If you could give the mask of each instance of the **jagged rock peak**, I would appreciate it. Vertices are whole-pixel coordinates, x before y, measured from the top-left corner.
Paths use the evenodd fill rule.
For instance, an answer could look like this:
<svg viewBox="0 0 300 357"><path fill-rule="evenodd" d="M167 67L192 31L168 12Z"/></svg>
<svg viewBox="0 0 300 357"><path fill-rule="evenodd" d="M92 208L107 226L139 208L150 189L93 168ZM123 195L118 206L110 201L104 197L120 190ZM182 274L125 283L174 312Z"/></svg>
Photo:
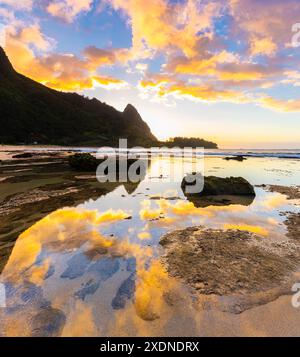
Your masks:
<svg viewBox="0 0 300 357"><path fill-rule="evenodd" d="M2 73L2 75L9 72L9 73L14 72L14 71L13 67L8 58L3 48L0 45L0 76Z"/></svg>
<svg viewBox="0 0 300 357"><path fill-rule="evenodd" d="M131 104L127 104L126 108L124 109L124 113L133 113L138 114L138 112L136 108Z"/></svg>

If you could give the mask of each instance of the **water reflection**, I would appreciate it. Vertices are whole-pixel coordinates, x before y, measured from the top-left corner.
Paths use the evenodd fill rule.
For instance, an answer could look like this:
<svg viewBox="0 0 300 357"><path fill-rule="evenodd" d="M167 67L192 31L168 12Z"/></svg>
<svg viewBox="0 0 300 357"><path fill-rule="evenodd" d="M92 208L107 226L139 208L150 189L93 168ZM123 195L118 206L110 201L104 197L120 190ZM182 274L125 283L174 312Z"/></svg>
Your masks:
<svg viewBox="0 0 300 357"><path fill-rule="evenodd" d="M147 178L133 188L119 186L113 191L95 201L91 200L77 207L60 209L36 223L19 237L0 279L5 284L7 292L7 308L0 311L0 335L37 336L59 336L182 335L192 335L200 333L204 317L208 312L195 303L193 295L180 281L168 275L161 262L160 257L162 249L159 245L159 239L165 232L193 225L225 229L238 229L254 232L266 239L284 239L285 229L282 224L283 218L278 211L292 209L284 196L274 193L268 193L261 188L256 189L256 199L249 205L239 204L199 206L185 198L180 188L181 176L178 182L170 183L166 181L150 182Z"/></svg>

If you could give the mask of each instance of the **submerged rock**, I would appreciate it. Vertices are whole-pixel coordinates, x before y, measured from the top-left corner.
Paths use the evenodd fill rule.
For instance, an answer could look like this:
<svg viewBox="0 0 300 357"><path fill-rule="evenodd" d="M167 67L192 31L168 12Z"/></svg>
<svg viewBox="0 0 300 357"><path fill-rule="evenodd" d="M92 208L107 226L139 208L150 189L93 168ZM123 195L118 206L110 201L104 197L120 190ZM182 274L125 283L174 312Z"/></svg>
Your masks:
<svg viewBox="0 0 300 357"><path fill-rule="evenodd" d="M95 171L102 160L97 159L92 155L88 153L77 153L75 154L70 156L69 159L69 163L70 167L76 170L85 171Z"/></svg>
<svg viewBox="0 0 300 357"><path fill-rule="evenodd" d="M226 157L223 159L228 161L230 160L241 161L241 162L245 160L247 160L247 158L246 158L242 155L236 155L238 156Z"/></svg>
<svg viewBox="0 0 300 357"><path fill-rule="evenodd" d="M13 158L29 158L33 157L33 154L31 153L23 153L19 154L16 154L11 157Z"/></svg>
<svg viewBox="0 0 300 357"><path fill-rule="evenodd" d="M79 171L96 171L99 165L104 162L107 158L98 159L92 155L88 153L77 153L68 157L69 165L72 169ZM126 172L131 166L137 162L137 159L126 157L117 156L116 158L115 169L117 173L122 172ZM138 175L143 179L146 173L147 168L151 161L145 162L147 161L141 161L134 167L136 175Z"/></svg>
<svg viewBox="0 0 300 357"><path fill-rule="evenodd" d="M300 199L300 186L289 186L271 185L262 185L259 187L267 188L268 191L273 192L277 192L287 196L288 199L293 199L291 200Z"/></svg>
<svg viewBox="0 0 300 357"><path fill-rule="evenodd" d="M182 191L188 196L204 196L227 195L250 196L255 196L254 187L245 179L241 177L230 177L224 178L213 176L209 176L201 177L204 179L204 183L203 190L198 193L187 193L187 187L195 185L196 175L200 178L202 174L189 174L183 178L181 185Z"/></svg>

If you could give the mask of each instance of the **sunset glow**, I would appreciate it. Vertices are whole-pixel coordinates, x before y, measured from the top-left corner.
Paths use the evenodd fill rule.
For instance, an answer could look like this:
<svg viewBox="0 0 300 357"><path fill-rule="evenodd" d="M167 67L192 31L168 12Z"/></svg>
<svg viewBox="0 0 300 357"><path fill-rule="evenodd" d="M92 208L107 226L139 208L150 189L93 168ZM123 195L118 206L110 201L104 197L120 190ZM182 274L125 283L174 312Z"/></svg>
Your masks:
<svg viewBox="0 0 300 357"><path fill-rule="evenodd" d="M300 22L300 2L296 0L279 1L241 0L153 0L149 1L137 0L0 0L0 41L16 70L23 74L56 90L77 92L104 101L122 111L128 102L134 105L159 139L164 139L177 135L202 137L217 142L221 148L300 148L300 97L299 93L300 79L299 63L300 57L300 47L293 45L293 25Z"/></svg>

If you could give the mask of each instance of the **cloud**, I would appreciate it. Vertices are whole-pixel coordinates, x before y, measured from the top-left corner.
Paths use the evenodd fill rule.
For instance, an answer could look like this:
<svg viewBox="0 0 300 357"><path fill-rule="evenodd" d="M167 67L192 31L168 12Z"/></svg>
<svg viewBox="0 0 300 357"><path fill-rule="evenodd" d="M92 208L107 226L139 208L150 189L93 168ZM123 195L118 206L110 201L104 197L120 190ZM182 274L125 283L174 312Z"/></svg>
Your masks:
<svg viewBox="0 0 300 357"><path fill-rule="evenodd" d="M254 83L256 80L260 82L261 87L269 88L273 86L274 82L261 80L255 76L255 72L243 73L237 69L236 75L234 72L223 72L222 76L219 73L219 78L223 77L224 82L218 81L207 83L205 81L193 84L176 79L176 76L158 75L148 75L148 78L140 81L138 87L141 93L150 97L162 98L171 96L178 99L183 98L201 102L227 102L244 104L248 103L256 104L275 111L284 112L300 112L300 99L292 99L288 100L278 99L262 94L253 94L244 90L236 90L232 89L236 81L240 84L240 80L244 79L244 84L248 89L250 78L254 88L258 85ZM293 71L284 73L292 79L293 83L299 83L300 73ZM228 77L232 80L231 85L222 87L221 83L230 83L224 80ZM274 71L269 68L271 75ZM262 76L263 72L256 74Z"/></svg>
<svg viewBox="0 0 300 357"><path fill-rule="evenodd" d="M196 55L198 42L201 36L196 35L212 26L214 16L218 16L221 6L215 1L209 3L198 0L191 0L181 3L172 4L163 0L154 0L147 3L147 11L145 11L145 1L141 0L106 0L106 2L116 10L120 11L128 16L132 31L132 50L135 55L143 57L143 51L146 49L151 49L158 52L163 51L179 50L188 56Z"/></svg>
<svg viewBox="0 0 300 357"><path fill-rule="evenodd" d="M47 8L48 13L55 17L62 19L67 22L73 22L76 17L81 13L85 13L90 11L92 7L93 1L94 0L55 0L50 2Z"/></svg>
<svg viewBox="0 0 300 357"><path fill-rule="evenodd" d="M16 35L19 41L25 44L29 44L34 46L38 49L46 51L47 50L51 47L51 43L52 41L43 34L38 24L35 24L21 29Z"/></svg>
<svg viewBox="0 0 300 357"><path fill-rule="evenodd" d="M98 48L94 46L88 46L83 52L84 56L88 59L90 66L99 67L97 66L106 65L112 65L116 63L120 63L121 64L125 63L129 60L130 54L129 55L129 50L125 48L112 48L106 49Z"/></svg>
<svg viewBox="0 0 300 357"><path fill-rule="evenodd" d="M243 33L246 39L248 38L250 44L253 44L253 40L258 39L262 43L268 44L269 48L265 54L273 54L276 48L284 47L291 41L291 26L295 23L299 21L300 4L298 0L285 0L287 1L275 0L264 1L256 0L231 0L228 2L233 18L233 22L232 26L233 30L233 34L238 34Z"/></svg>
<svg viewBox="0 0 300 357"><path fill-rule="evenodd" d="M285 50L291 36L291 24L296 22L300 7L299 1L288 0L288 6L277 0L265 2L254 0L190 1L172 3L165 0L153 0L148 5L145 12L143 0L107 0L106 3L126 17L132 32L132 45L128 59L137 61L137 67L141 58L152 59L162 54L166 62L157 73L148 73L148 67L137 69L142 76L138 84L141 96L153 100L158 100L172 96L177 99L186 98L193 100L212 102L224 101L238 103L253 103L277 110L298 110L297 100L278 102L270 96L259 94L262 89L267 90L283 80L283 73L288 61L281 51ZM227 37L221 35L216 24L230 14L230 22L226 28ZM287 78L285 84L298 85L299 81L292 82L292 78ZM267 59L263 62L255 61L259 55ZM234 40L236 44L227 45Z"/></svg>
<svg viewBox="0 0 300 357"><path fill-rule="evenodd" d="M97 86L107 89L120 89L128 87L128 83L122 80L107 76L95 76L92 78L93 80L94 87L98 87Z"/></svg>
<svg viewBox="0 0 300 357"><path fill-rule="evenodd" d="M128 84L124 81L110 76L99 75L98 71L99 67L109 64L113 64L116 59L115 54L105 50L97 50L88 48L83 51L83 57L81 58L73 54L47 52L37 55L32 47L44 51L51 47L51 41L44 36L36 24L31 26L22 28L17 30L13 28L7 29L6 34L5 49L14 66L17 71L29 77L54 89L68 91L80 91L86 89L90 89L99 86L106 89L119 89L123 88ZM93 57L91 53L98 55Z"/></svg>
<svg viewBox="0 0 300 357"><path fill-rule="evenodd" d="M5 5L18 10L31 10L33 5L33 0L21 0L23 1L15 0L0 0L0 5Z"/></svg>
<svg viewBox="0 0 300 357"><path fill-rule="evenodd" d="M261 39L254 36L250 41L250 52L251 56L262 55L272 56L276 53L277 47L277 46L273 41L271 38L267 38L267 37Z"/></svg>
<svg viewBox="0 0 300 357"><path fill-rule="evenodd" d="M284 84L289 84L295 86L295 87L299 87L300 85L300 72L299 72L295 70L289 70L284 72L285 79L284 79L280 82Z"/></svg>
<svg viewBox="0 0 300 357"><path fill-rule="evenodd" d="M54 42L43 33L38 22L33 19L31 24L24 24L20 19L16 19L12 9L31 10L33 2L28 0L21 2L6 0L0 3L7 5L1 9L0 14L10 24L6 41L6 49L17 70L26 75L55 89L68 90L81 90L98 86L110 89L125 88L128 84L121 79L102 73L101 69L106 66L122 68L128 77L133 77L142 98L162 102L167 106L183 98L204 102L253 103L274 110L286 112L299 110L298 99L286 100L274 98L270 89L280 85L295 87L300 85L297 68L298 64L295 49L288 47L292 35L291 30L292 23L299 22L300 4L298 0L288 0L284 2L277 0L262 1L258 0L189 0L172 2L165 0L153 0L148 2L145 11L145 0L102 0L98 11L117 11L131 30L132 42L130 48L99 48L94 45L87 46L81 54L54 53ZM79 15L89 13L99 3L92 0L48 0L42 2L44 11L69 23L74 23Z"/></svg>
<svg viewBox="0 0 300 357"><path fill-rule="evenodd" d="M299 112L300 110L300 99L297 99L283 100L270 97L264 97L259 100L260 104L265 107L274 110L281 112Z"/></svg>
<svg viewBox="0 0 300 357"><path fill-rule="evenodd" d="M139 81L139 87L140 91L149 93L159 97L172 96L178 99L185 98L196 101L207 102L225 101L239 103L249 102L249 100L243 92L219 88L216 85L203 82L192 84L185 81L181 81L173 76L168 77L166 74L165 76L150 76L149 79Z"/></svg>

